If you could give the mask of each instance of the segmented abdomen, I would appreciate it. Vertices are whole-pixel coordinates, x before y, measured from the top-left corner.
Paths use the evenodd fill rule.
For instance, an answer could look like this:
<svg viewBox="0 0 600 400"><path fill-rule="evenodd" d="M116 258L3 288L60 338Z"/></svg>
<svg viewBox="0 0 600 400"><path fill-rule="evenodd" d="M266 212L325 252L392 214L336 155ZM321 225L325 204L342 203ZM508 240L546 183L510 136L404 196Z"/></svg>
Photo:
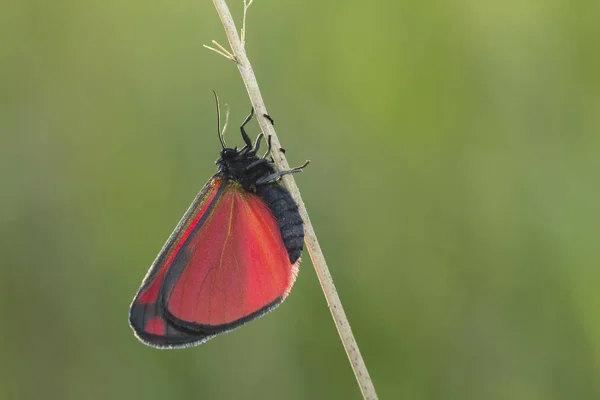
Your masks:
<svg viewBox="0 0 600 400"><path fill-rule="evenodd" d="M277 183L271 183L258 186L257 193L265 202L273 213L276 219L286 248L292 265L299 259L303 249L303 241L304 235L303 222L298 211L298 207L288 191L284 187Z"/></svg>

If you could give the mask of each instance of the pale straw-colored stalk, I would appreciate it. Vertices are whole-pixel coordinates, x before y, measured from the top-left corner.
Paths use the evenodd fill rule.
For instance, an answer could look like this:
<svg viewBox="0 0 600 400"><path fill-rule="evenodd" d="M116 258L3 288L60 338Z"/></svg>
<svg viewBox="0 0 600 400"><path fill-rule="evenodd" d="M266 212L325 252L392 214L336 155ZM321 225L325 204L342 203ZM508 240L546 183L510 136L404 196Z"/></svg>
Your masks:
<svg viewBox="0 0 600 400"><path fill-rule="evenodd" d="M345 313L308 214L299 190L292 175L288 174L282 178L284 184L298 205L300 214L304 222L305 232L305 242L315 269L336 327L361 390L364 399L377 399L377 395L374 387ZM243 23L240 37L231 14L225 0L212 0L223 25L229 43L231 48L231 52L213 40L212 43L218 48L206 47L235 62L241 74L262 131L267 139L270 135L273 150L271 154L275 164L280 171L291 169L284 154L279 150L281 146L272 123L263 115L268 115L255 75L245 50L246 28L246 13L253 0L248 1L244 0L244 12Z"/></svg>

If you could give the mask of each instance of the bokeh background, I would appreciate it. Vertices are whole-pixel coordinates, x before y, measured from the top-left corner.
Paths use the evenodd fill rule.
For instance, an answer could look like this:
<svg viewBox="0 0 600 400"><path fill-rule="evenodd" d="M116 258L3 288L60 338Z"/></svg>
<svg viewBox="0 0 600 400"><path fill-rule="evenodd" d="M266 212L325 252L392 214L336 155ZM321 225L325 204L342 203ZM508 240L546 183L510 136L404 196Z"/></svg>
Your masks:
<svg viewBox="0 0 600 400"><path fill-rule="evenodd" d="M291 165L311 159L311 166L297 178L358 341L381 399L600 399L600 50L600 6L595 2L555 0L502 1L295 1L256 0L249 12L247 50ZM129 304L148 267L194 196L215 170L218 146L212 88L231 106L229 143L241 142L236 128L251 108L236 66L201 46L213 39L227 43L211 1L67 0L3 0L0 15L0 399L359 399L358 391L307 253L291 297L276 311L232 333L184 351L159 351L141 345L126 323ZM242 1L229 1L239 24Z"/></svg>

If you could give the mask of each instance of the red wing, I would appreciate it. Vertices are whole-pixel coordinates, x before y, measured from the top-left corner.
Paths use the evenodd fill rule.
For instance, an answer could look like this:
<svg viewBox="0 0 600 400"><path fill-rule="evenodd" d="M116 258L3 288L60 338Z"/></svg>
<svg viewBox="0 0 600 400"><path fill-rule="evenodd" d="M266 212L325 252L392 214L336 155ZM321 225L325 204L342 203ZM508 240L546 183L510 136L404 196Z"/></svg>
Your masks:
<svg viewBox="0 0 600 400"><path fill-rule="evenodd" d="M191 331L173 324L166 318L162 300L163 285L166 274L184 243L196 226L201 225L209 216L226 186L217 178L212 178L196 197L152 265L131 305L129 318L131 326L139 339L149 345L157 347L177 347L202 343L212 336L201 332Z"/></svg>
<svg viewBox="0 0 600 400"><path fill-rule="evenodd" d="M176 325L195 331L215 334L229 330L265 313L279 304L290 290L295 278L295 266L290 264L288 253L284 245L278 225L270 209L260 197L246 191L235 184L228 183L209 215L202 224L197 224L179 251L165 277L163 304L168 318Z"/></svg>

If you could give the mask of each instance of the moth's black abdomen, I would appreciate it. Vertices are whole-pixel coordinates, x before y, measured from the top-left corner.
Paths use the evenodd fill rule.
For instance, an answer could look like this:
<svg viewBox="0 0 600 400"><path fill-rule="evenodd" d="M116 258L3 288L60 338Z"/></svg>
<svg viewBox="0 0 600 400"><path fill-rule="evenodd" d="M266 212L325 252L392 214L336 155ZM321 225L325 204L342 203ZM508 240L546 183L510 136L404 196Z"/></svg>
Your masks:
<svg viewBox="0 0 600 400"><path fill-rule="evenodd" d="M285 246L292 264L296 263L302 253L304 241L304 233L303 222L298 211L298 207L288 191L284 187L277 183L271 183L257 186L257 193L266 203L276 218Z"/></svg>

